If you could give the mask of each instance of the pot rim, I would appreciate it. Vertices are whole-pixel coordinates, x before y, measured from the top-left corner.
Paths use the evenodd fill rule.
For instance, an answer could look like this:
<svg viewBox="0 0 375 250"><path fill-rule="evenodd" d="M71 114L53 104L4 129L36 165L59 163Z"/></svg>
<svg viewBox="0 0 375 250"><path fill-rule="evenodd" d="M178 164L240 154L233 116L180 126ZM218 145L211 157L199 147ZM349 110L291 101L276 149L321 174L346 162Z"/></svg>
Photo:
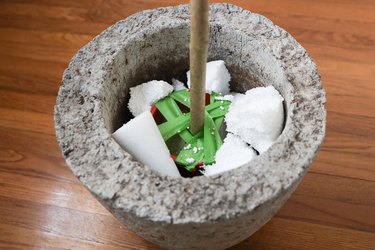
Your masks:
<svg viewBox="0 0 375 250"><path fill-rule="evenodd" d="M208 221L226 220L251 212L287 192L299 182L313 160L324 138L326 122L325 93L315 64L301 45L287 32L262 16L229 4L211 4L210 25L217 24L233 29L261 44L282 68L289 83L292 87L292 98L284 131L270 149L251 162L233 170L213 176L201 176L190 179L161 176L147 167L136 161L113 140L103 117L101 88L116 55L132 40L142 39L143 34L154 32L161 28L160 23L169 28L177 28L189 25L189 5L182 5L139 12L115 24L96 37L76 54L64 73L55 108L55 128L58 141L68 165L80 180L97 198L106 207L118 217L131 216L155 222L164 222L169 224L200 223ZM79 115L86 116L90 110L89 118L84 124L88 128L82 129L82 120ZM81 105L81 91L87 100ZM92 84L93 88L84 88L84 84L88 85ZM131 194L123 191L129 187ZM145 185L139 185L138 181L143 181ZM90 70L81 73L82 68ZM156 201L156 196L164 200ZM149 194L156 194L151 199ZM116 37L115 33L122 34Z"/></svg>

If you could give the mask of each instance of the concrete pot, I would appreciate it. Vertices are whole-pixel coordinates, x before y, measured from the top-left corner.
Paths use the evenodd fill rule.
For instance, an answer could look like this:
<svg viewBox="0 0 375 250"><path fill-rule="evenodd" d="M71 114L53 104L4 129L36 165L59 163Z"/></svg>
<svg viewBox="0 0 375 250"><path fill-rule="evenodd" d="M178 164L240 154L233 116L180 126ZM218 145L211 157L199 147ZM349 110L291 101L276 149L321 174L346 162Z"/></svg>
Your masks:
<svg viewBox="0 0 375 250"><path fill-rule="evenodd" d="M256 86L273 85L285 99L285 128L275 144L266 152L248 164L231 171L210 177L180 178L163 177L136 161L112 139L111 134L131 117L125 108L129 97L129 87L154 79L170 80L174 76L183 75L188 67L189 9L187 5L141 12L115 24L98 36L75 55L64 74L55 109L56 135L67 163L77 177L106 208L130 229L149 241L168 249L223 249L236 244L250 236L272 217L288 198L301 180L313 160L324 137L326 120L325 93L315 64L302 47L285 31L266 18L229 4L211 4L209 60L224 59L232 75L231 90L241 92Z"/></svg>

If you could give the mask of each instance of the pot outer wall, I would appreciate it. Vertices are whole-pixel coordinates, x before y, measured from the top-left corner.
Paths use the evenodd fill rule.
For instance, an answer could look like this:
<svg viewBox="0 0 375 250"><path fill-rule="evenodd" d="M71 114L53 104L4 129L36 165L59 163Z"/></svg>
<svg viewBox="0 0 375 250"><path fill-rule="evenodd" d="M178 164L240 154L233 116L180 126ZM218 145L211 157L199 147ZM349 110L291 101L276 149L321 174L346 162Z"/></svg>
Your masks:
<svg viewBox="0 0 375 250"><path fill-rule="evenodd" d="M324 137L326 120L325 93L315 64L302 47L285 31L266 18L229 4L212 4L210 15L210 37L209 60L224 59L232 76L231 91L242 92L254 87L272 85L284 96L285 124L283 132L271 148L251 162L234 170L210 177L176 178L161 176L135 160L114 141L111 134L131 117L126 108L129 97L129 88L149 80L160 79L170 81L172 77L180 76L181 81L188 67L190 18L188 5L156 9L138 13L117 23L95 38L75 55L64 74L55 109L55 125L57 138L66 161L71 170L93 195L113 214L130 229L149 241L169 249L223 249L234 245L247 238L271 218L290 196L311 164Z"/></svg>

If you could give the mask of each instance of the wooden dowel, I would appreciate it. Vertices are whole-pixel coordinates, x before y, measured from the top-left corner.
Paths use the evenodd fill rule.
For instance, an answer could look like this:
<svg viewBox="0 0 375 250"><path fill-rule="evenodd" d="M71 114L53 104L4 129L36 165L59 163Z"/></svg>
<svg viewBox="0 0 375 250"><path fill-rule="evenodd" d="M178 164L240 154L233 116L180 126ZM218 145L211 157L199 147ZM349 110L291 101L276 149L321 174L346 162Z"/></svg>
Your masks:
<svg viewBox="0 0 375 250"><path fill-rule="evenodd" d="M191 113L191 124L190 124L192 133L196 133L203 129L204 123L205 97L205 88L206 68L208 48L209 32L208 16L209 8L208 0L191 0L191 19L190 42L190 91Z"/></svg>

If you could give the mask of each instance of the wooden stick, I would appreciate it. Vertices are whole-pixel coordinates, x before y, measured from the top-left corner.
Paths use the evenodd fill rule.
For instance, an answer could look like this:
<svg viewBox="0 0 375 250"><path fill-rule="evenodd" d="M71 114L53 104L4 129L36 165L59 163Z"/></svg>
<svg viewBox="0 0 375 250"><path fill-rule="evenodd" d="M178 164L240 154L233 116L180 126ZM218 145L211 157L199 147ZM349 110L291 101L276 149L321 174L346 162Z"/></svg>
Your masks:
<svg viewBox="0 0 375 250"><path fill-rule="evenodd" d="M209 9L208 0L191 0L191 20L190 43L190 91L191 113L191 124L190 124L192 133L194 134L202 130L204 125L205 99L205 88L206 68L208 48L209 30L208 17Z"/></svg>

